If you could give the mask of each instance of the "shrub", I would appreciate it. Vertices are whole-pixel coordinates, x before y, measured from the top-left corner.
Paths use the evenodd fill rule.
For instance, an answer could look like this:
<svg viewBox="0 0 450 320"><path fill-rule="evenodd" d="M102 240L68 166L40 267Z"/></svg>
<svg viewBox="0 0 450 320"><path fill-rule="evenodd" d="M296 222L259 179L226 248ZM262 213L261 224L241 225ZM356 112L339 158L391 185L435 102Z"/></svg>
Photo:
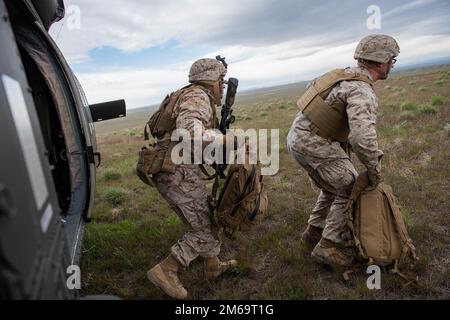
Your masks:
<svg viewBox="0 0 450 320"><path fill-rule="evenodd" d="M408 210L404 208L402 208L402 211L404 222L407 228L410 229L412 226L412 224L410 216Z"/></svg>
<svg viewBox="0 0 450 320"><path fill-rule="evenodd" d="M433 114L437 113L437 109L429 104L423 104L419 106L419 110L421 113L428 114Z"/></svg>
<svg viewBox="0 0 450 320"><path fill-rule="evenodd" d="M260 115L261 117L265 117L269 114L266 112L261 112Z"/></svg>
<svg viewBox="0 0 450 320"><path fill-rule="evenodd" d="M118 180L121 178L121 174L118 172L114 170L106 170L102 172L101 177L104 181L113 181Z"/></svg>
<svg viewBox="0 0 450 320"><path fill-rule="evenodd" d="M434 96L432 97L431 98L431 105L435 106L440 105L442 105L444 102L444 97L440 96Z"/></svg>
<svg viewBox="0 0 450 320"><path fill-rule="evenodd" d="M419 92L423 92L427 91L427 89L423 87L419 87L418 90Z"/></svg>
<svg viewBox="0 0 450 320"><path fill-rule="evenodd" d="M410 111L406 110L408 111L402 111L399 116L400 116L400 119L405 120L410 120L414 118L414 112Z"/></svg>
<svg viewBox="0 0 450 320"><path fill-rule="evenodd" d="M279 104L278 109L287 109L287 106L285 105L280 105Z"/></svg>
<svg viewBox="0 0 450 320"><path fill-rule="evenodd" d="M397 105L394 103L389 103L388 102L387 107L392 110L396 110L397 109Z"/></svg>
<svg viewBox="0 0 450 320"><path fill-rule="evenodd" d="M119 189L111 188L107 188L103 194L102 199L109 204L113 206L117 206L123 203L126 199L126 195L125 191Z"/></svg>
<svg viewBox="0 0 450 320"><path fill-rule="evenodd" d="M401 105L401 110L407 111L411 111L416 110L416 105L413 103L410 102L406 102Z"/></svg>
<svg viewBox="0 0 450 320"><path fill-rule="evenodd" d="M436 85L441 86L446 82L442 79L438 79L440 80L436 80L435 83Z"/></svg>

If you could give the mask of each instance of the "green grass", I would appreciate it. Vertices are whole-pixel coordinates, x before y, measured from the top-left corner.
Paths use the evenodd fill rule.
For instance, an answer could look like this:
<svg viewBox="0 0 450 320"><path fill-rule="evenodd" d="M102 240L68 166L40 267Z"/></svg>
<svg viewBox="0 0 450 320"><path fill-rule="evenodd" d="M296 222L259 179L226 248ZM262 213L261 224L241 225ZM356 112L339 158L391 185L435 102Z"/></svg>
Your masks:
<svg viewBox="0 0 450 320"><path fill-rule="evenodd" d="M381 105L377 119L378 146L383 150L382 171L386 183L392 186L402 208L405 223L421 259L413 269L419 276L419 284L408 284L400 277L383 273L382 290L368 290L365 285L367 278L364 270L352 276L348 282L343 282L342 275L312 261L309 252L299 244L299 233L306 228L309 215L318 196L311 187L308 176L288 153L285 146L286 136L297 111L296 102L302 93L300 89L265 95L246 96L238 100L235 113L240 116L232 127L280 129L280 170L277 175L264 177L264 183L269 199L269 209L263 220L250 232L237 234L234 240L224 238L220 258L236 258L240 264L225 275L210 283L202 279L202 262L199 258L179 277L193 299L389 299L444 299L450 282L449 273L443 268L450 255L450 240L446 231L450 229L450 205L448 201L448 191L450 187L450 111L447 107L447 86L433 84L443 74L450 75L450 68L440 70L426 70L419 73L405 73L376 83L374 88ZM138 151L145 143L139 133L149 115L142 113L120 120L120 124L103 122L98 140L99 150L102 154L102 166L98 172L95 205L92 223L87 225L82 262L82 294L114 294L126 299L168 299L162 292L147 282L146 271L166 256L172 247L188 229L156 190L143 184L134 174ZM353 153L352 160L359 172L363 166ZM434 97L443 97L443 105L433 103ZM403 107L410 102L414 107ZM438 116L428 111L437 110Z"/></svg>
<svg viewBox="0 0 450 320"><path fill-rule="evenodd" d="M400 112L399 116L401 120L411 120L415 118L415 113L412 111L404 111Z"/></svg>
<svg viewBox="0 0 450 320"><path fill-rule="evenodd" d="M400 108L402 109L400 110L407 111L411 111L416 110L417 107L416 104L409 102L404 102L406 103L402 103Z"/></svg>
<svg viewBox="0 0 450 320"><path fill-rule="evenodd" d="M391 87L390 90L393 92L402 92L403 90L404 89L398 86L393 86L395 87Z"/></svg>
<svg viewBox="0 0 450 320"><path fill-rule="evenodd" d="M441 96L432 96L430 102L432 106L434 106L443 105L445 100L445 98Z"/></svg>
<svg viewBox="0 0 450 320"><path fill-rule="evenodd" d="M412 227L412 224L410 215L408 210L407 209L403 209L402 211L404 222L405 224L408 229Z"/></svg>
<svg viewBox="0 0 450 320"><path fill-rule="evenodd" d="M389 103L385 106L388 108L393 111L397 109L397 104L395 103Z"/></svg>
<svg viewBox="0 0 450 320"><path fill-rule="evenodd" d="M111 169L107 169L101 173L101 176L102 180L107 181L115 181L119 180L122 176L119 172L116 171Z"/></svg>
<svg viewBox="0 0 450 320"><path fill-rule="evenodd" d="M419 111L424 114L435 114L437 113L437 109L433 106L429 104L423 104L419 106Z"/></svg>
<svg viewBox="0 0 450 320"><path fill-rule="evenodd" d="M103 194L101 199L112 206L118 206L124 203L127 198L127 193L123 190L110 187L110 188L106 189Z"/></svg>

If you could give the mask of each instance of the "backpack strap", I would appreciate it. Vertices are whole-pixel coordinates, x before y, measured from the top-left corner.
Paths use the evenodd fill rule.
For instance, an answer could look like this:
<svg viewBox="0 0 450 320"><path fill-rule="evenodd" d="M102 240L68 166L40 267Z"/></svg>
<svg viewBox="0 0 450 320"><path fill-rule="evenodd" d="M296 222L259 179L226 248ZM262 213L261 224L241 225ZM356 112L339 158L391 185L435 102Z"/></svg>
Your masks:
<svg viewBox="0 0 450 320"><path fill-rule="evenodd" d="M264 185L262 181L262 176L260 176L260 180L261 186L260 192L258 193L258 197L256 201L255 207L249 218L250 221L253 221L256 216L257 212L259 211L261 199L261 195L264 191Z"/></svg>
<svg viewBox="0 0 450 320"><path fill-rule="evenodd" d="M348 202L345 208L345 211L350 210L353 205L360 195L362 191L364 191L368 185L369 182L368 175L367 171L362 171L358 176L352 188L352 191Z"/></svg>
<svg viewBox="0 0 450 320"><path fill-rule="evenodd" d="M252 170L249 177L246 180L242 191L240 195L239 194L239 199L237 203L235 204L231 210L230 215L233 217L240 204L245 198L248 194L248 190L251 184L255 184L254 183L256 176L256 166L254 165L252 165Z"/></svg>
<svg viewBox="0 0 450 320"><path fill-rule="evenodd" d="M400 257L400 262L404 261L409 252L413 259L417 260L416 250L408 233L403 218L400 208L393 194L392 188L390 186L383 183L381 186L382 190L388 201L396 223L398 233L403 243L402 254L401 259Z"/></svg>
<svg viewBox="0 0 450 320"><path fill-rule="evenodd" d="M297 104L300 106L300 110L303 111L316 97L322 93L327 91L333 87L340 82L343 81L357 80L365 82L372 86L374 82L366 76L362 74L355 72L351 73L344 71L347 69L334 69L321 77L315 80L307 90L304 95L300 98Z"/></svg>
<svg viewBox="0 0 450 320"><path fill-rule="evenodd" d="M351 193L350 198L344 210L346 214L347 218L347 226L351 232L353 245L357 248L359 255L364 258L367 258L363 248L357 236L354 228L353 219L353 205L357 200L361 193L367 187L368 183L368 176L367 171L362 171L358 176L352 188L352 192Z"/></svg>

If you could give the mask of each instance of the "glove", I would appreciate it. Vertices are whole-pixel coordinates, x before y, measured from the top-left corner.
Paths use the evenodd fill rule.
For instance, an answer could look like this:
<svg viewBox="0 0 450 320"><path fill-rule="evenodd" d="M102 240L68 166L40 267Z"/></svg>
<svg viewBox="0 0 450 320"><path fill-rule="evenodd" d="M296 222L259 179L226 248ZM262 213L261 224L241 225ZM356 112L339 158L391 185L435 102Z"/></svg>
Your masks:
<svg viewBox="0 0 450 320"><path fill-rule="evenodd" d="M375 170L368 170L367 173L369 182L367 187L366 188L367 191L374 190L383 180L382 176L381 176L380 172L379 172Z"/></svg>

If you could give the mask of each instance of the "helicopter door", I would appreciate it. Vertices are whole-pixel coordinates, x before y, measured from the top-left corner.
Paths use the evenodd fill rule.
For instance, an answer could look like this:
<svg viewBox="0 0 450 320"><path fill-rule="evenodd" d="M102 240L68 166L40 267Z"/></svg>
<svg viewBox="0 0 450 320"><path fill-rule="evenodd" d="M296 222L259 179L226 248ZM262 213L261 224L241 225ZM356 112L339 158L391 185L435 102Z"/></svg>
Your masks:
<svg viewBox="0 0 450 320"><path fill-rule="evenodd" d="M48 163L44 142L33 100L11 27L4 1L0 0L0 42L2 46L2 53L0 57L0 289L0 298L63 298L73 295L65 287L65 269L60 267L68 264L69 258L65 246L65 237L60 218L60 209L57 201ZM54 286L58 278L60 285Z"/></svg>

